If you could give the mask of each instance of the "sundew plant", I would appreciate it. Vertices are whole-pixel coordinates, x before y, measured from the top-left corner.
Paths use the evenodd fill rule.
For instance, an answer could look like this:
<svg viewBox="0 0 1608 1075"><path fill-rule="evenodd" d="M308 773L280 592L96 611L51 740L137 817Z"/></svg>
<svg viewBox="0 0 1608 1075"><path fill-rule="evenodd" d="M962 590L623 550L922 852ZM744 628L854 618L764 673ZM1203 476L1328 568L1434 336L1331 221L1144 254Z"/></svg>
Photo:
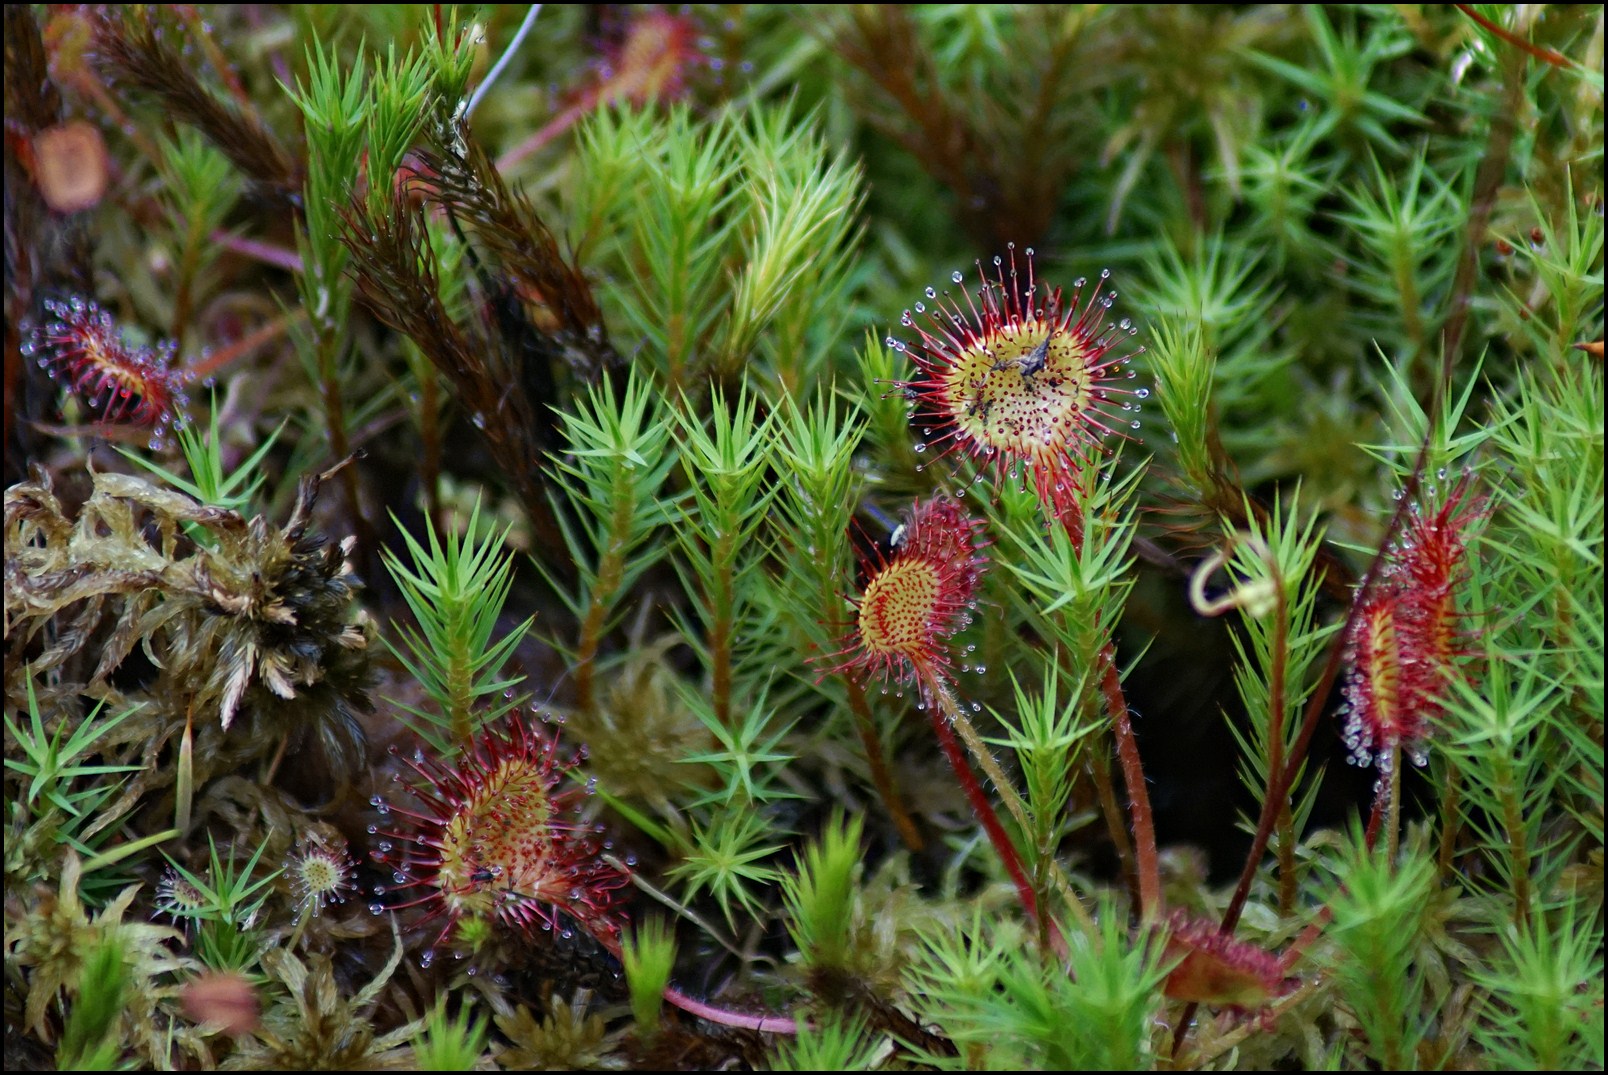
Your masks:
<svg viewBox="0 0 1608 1075"><path fill-rule="evenodd" d="M8 1069L1599 1069L1603 1068L1603 9L1597 5L367 5L9 5L5 8L4 991Z"/></svg>

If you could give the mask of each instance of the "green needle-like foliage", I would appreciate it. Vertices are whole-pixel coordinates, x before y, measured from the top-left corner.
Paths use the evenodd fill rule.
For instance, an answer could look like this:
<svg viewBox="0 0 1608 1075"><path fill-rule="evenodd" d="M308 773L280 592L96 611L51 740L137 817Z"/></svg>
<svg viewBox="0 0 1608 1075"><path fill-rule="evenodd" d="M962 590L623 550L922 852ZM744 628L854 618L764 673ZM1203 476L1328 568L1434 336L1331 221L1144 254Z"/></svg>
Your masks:
<svg viewBox="0 0 1608 1075"><path fill-rule="evenodd" d="M786 650L774 656L798 666L813 656L831 653L840 643L841 627L830 613L839 605L850 562L847 538L861 483L852 461L865 432L856 409L823 392L803 407L790 395L775 419L778 435L771 440L770 467L787 478L776 491L769 535L780 561L770 586L761 591L776 600L775 612L792 635Z"/></svg>
<svg viewBox="0 0 1608 1075"><path fill-rule="evenodd" d="M23 754L21 758L6 757L5 767L20 774L28 781L25 802L36 817L51 807L77 819L84 816L86 798L99 802L99 790L80 788L70 792L67 787L76 779L102 774L137 771L138 766L124 765L83 764L84 760L94 755L96 742L135 712L131 709L107 719L100 719L101 704L97 704L83 719L64 742L68 722L62 722L52 734L46 732L31 681L27 684L28 720L25 726L14 725L8 713L5 718L6 731Z"/></svg>
<svg viewBox="0 0 1608 1075"><path fill-rule="evenodd" d="M581 130L579 179L569 198L588 242L596 239L601 262L622 267L624 285L611 293L631 331L649 343L655 368L671 391L687 388L703 375L740 376L757 358L773 380L791 391L808 384L841 326L855 232L854 215L861 198L859 170L841 156L830 154L807 118L800 120L786 107L727 111L709 124L697 124L683 108L665 115L601 110ZM736 278L734 289L719 284L728 271Z"/></svg>
<svg viewBox="0 0 1608 1075"><path fill-rule="evenodd" d="M475 1071L485 1047L488 1027L488 1018L481 1016L472 1020L468 1006L461 1007L454 1017L449 1018L444 1004L438 1006L412 1043L418 1071Z"/></svg>
<svg viewBox="0 0 1608 1075"><path fill-rule="evenodd" d="M1382 326L1400 326L1400 343L1416 353L1428 346L1437 326L1432 311L1445 309L1441 298L1455 267L1455 245L1448 242L1459 224L1451 208L1457 200L1456 177L1435 176L1422 147L1413 156L1404 176L1390 172L1375 158L1372 179L1368 186L1348 188L1344 193L1351 209L1333 215L1347 238L1361 245L1360 258L1342 257L1339 262L1348 266L1344 284L1360 293L1382 311Z"/></svg>
<svg viewBox="0 0 1608 1075"><path fill-rule="evenodd" d="M647 379L633 371L619 391L606 380L561 417L566 451L553 460L553 480L565 500L559 515L565 543L577 575L576 589L567 591L541 562L537 563L579 626L576 643L564 647L574 658L578 709L589 712L595 705L596 664L604 636L614 629L624 611L619 607L635 582L669 550L649 539L673 517L674 499L661 490L677 460L672 445L673 416L664 414Z"/></svg>
<svg viewBox="0 0 1608 1075"><path fill-rule="evenodd" d="M397 625L400 644L386 643L437 706L434 712L396 703L418 721L409 725L440 754L450 755L468 746L480 728L520 705L512 691L524 676L504 676L504 667L534 620L532 616L497 639L498 621L512 585L512 555L502 555L508 531L482 533L477 500L461 535L438 536L433 525L426 520L427 549L404 530L403 535L411 566L390 550L384 552L386 566L411 610L417 627Z"/></svg>
<svg viewBox="0 0 1608 1075"><path fill-rule="evenodd" d="M103 938L86 959L82 985L64 1030L60 1053L63 1067L85 1071L115 1071L121 1047L114 1034L130 983L126 954L120 938L114 931Z"/></svg>
<svg viewBox="0 0 1608 1075"><path fill-rule="evenodd" d="M1086 739L1100 727L1098 723L1079 720L1077 700L1085 695L1084 684L1078 683L1063 691L1060 671L1052 665L1045 668L1038 693L1030 695L1014 672L1012 678L1015 720L1005 712L995 712L1007 736L990 742L1013 750L1020 768L1032 830L1025 845L1042 899L1048 888L1048 875L1061 840L1069 831L1068 807L1082 761L1079 755Z"/></svg>
<svg viewBox="0 0 1608 1075"><path fill-rule="evenodd" d="M665 988L669 983L675 960L675 943L673 934L663 919L651 918L642 922L624 943L622 959L638 1034L645 1039L651 1039L658 1029Z"/></svg>
<svg viewBox="0 0 1608 1075"><path fill-rule="evenodd" d="M1040 528L1028 520L998 518L1010 546L1002 561L1019 586L1017 596L1035 630L1065 646L1080 674L1087 673L1091 683L1097 678L1094 670L1098 652L1107 643L1131 586L1132 554L1129 547L1136 528L1135 492L1140 471L1107 481L1116 461L1109 461L1079 476L1082 517L1099 522L1089 527L1081 547L1076 549L1065 527Z"/></svg>
<svg viewBox="0 0 1608 1075"><path fill-rule="evenodd" d="M861 820L835 818L823 830L819 842L810 844L800 858L797 872L783 879L783 895L789 911L789 929L807 966L819 972L829 973L849 970L851 955L849 944L853 920L854 886L860 862Z"/></svg>
<svg viewBox="0 0 1608 1075"><path fill-rule="evenodd" d="M1494 1066L1509 1070L1591 1070L1602 1066L1604 1059L1603 1021L1596 1016L1604 1000L1602 926L1599 918L1581 919L1570 902L1558 911L1536 914L1524 925L1503 924L1499 929L1500 953L1490 967L1476 972L1474 978L1488 991L1484 1006L1485 1021L1476 1032L1479 1045Z"/></svg>
<svg viewBox="0 0 1608 1075"><path fill-rule="evenodd" d="M1312 37L1308 53L1298 61L1255 52L1249 57L1259 65L1294 84L1305 95L1328 106L1314 133L1319 136L1337 135L1342 145L1359 142L1387 148L1395 144L1391 125L1423 122L1420 113L1395 95L1375 87L1375 69L1407 51L1412 43L1398 23L1372 22L1359 32L1352 13L1311 7L1303 12Z"/></svg>
<svg viewBox="0 0 1608 1075"><path fill-rule="evenodd" d="M141 766L94 763L90 760L104 754L104 739L138 710L136 706L112 717L102 717L103 703L98 703L68 731L72 722L64 719L52 733L47 731L31 677L26 685L27 719L14 723L8 713L4 718L9 752L4 764L11 780L25 785L7 805L6 878L23 884L47 876L54 870L63 845L87 857L81 895L90 905L100 906L131 880L105 868L175 834L171 829L152 838L116 843L128 807L118 798L123 781L99 778L140 771Z"/></svg>
<svg viewBox="0 0 1608 1075"><path fill-rule="evenodd" d="M192 128L184 128L172 139L162 143L166 208L173 221L178 242L179 284L174 300L172 336L182 342L191 319L195 283L204 277L221 250L213 235L224 225L240 193L240 178L225 153L213 146Z"/></svg>
<svg viewBox="0 0 1608 1075"><path fill-rule="evenodd" d="M165 467L136 453L117 449L124 457L204 505L245 513L251 509L266 479L263 463L284 429L283 423L263 440L257 448L231 468L225 464L225 440L219 422L219 407L213 393L206 430L202 432L197 423L186 423L175 429L175 437L190 474L190 479L182 478ZM203 527L191 525L187 530L198 541L209 544L212 540Z"/></svg>
<svg viewBox="0 0 1608 1075"><path fill-rule="evenodd" d="M762 891L781 877L781 872L769 863L785 846L771 816L758 812L750 802L738 801L724 808L717 808L707 824L694 820L686 834L676 834L681 858L668 872L669 877L680 884L683 896L690 901L706 891L717 904L729 927L735 927L739 911L754 914L762 913Z"/></svg>
<svg viewBox="0 0 1608 1075"><path fill-rule="evenodd" d="M974 918L968 928L928 938L928 949L913 973L913 989L936 1006L945 1032L961 1047L958 1058L926 1058L948 1070L966 1070L983 1060L1006 1070L1135 1070L1144 1066L1151 1050L1152 1020L1164 967L1160 943L1144 937L1134 940L1109 906L1097 909L1098 933L1069 936L1066 965L1046 966L1042 953L1004 931Z"/></svg>
<svg viewBox="0 0 1608 1075"><path fill-rule="evenodd" d="M246 972L258 963L268 942L255 928L272 891L271 884L283 872L282 868L254 877L257 867L269 844L260 843L242 868L238 868L232 848L226 862L219 857L215 841L208 832L209 867L202 873L193 872L169 859L174 886L185 885L185 897L171 900L166 910L175 919L196 927L196 956L211 969Z"/></svg>
<svg viewBox="0 0 1608 1075"><path fill-rule="evenodd" d="M1335 917L1327 933L1337 951L1330 966L1339 995L1355 1016L1365 1037L1367 1056L1387 1070L1413 1070L1421 1067L1417 1050L1430 1028L1422 1006L1425 999L1424 971L1418 964L1419 948L1426 944L1423 928L1432 912L1430 896L1434 880L1434 863L1420 852L1407 851L1397 863L1364 845L1360 829L1354 828L1332 868L1336 886L1328 903Z"/></svg>
<svg viewBox="0 0 1608 1075"><path fill-rule="evenodd" d="M361 5L5 6L5 967L8 1067L184 1069L1424 1069L1601 1068L1604 677L1603 12L1598 5Z"/></svg>
<svg viewBox="0 0 1608 1075"><path fill-rule="evenodd" d="M767 669L750 665L743 657L753 652L743 641L756 635L752 593L759 583L758 570L767 550L759 539L777 489L765 487L766 447L774 436L772 419L756 417L757 400L745 390L729 403L718 390L710 401L711 418L708 430L688 405L675 413L678 452L690 494L673 525L681 555L676 564L683 572L687 592L696 594L696 624L682 623L682 636L705 661L716 716L723 726L736 720L736 702Z"/></svg>
<svg viewBox="0 0 1608 1075"><path fill-rule="evenodd" d="M805 1072L816 1071L874 1071L879 1051L878 1042L868 1036L866 1023L863 1017L840 1018L835 1015L822 1015L812 1024L801 1019L797 1034L782 1043L769 1070Z"/></svg>
<svg viewBox="0 0 1608 1075"><path fill-rule="evenodd" d="M1321 538L1311 517L1303 523L1300 499L1292 494L1287 505L1273 503L1265 523L1253 520L1248 531L1238 533L1226 524L1234 548L1226 563L1230 591L1218 604L1236 604L1243 632L1231 635L1237 659L1235 682L1250 719L1248 731L1230 721L1229 728L1241 750L1240 780L1260 799L1265 797L1272 778L1294 754L1301 731L1301 720L1316 684L1316 671L1327 652L1336 627L1318 623L1317 606L1322 579L1313 572ZM1277 844L1284 872L1294 869L1294 849L1310 815L1319 783L1312 781L1293 802L1282 803ZM1295 895L1295 877L1283 877L1282 907L1291 908ZM1298 772L1297 787L1304 783Z"/></svg>

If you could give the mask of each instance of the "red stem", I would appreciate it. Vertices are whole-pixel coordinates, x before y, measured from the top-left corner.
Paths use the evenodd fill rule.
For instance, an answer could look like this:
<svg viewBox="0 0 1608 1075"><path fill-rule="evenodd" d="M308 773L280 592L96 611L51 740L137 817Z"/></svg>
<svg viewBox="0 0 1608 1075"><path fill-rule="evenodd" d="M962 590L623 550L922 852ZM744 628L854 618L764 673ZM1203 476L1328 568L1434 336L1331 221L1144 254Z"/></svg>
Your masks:
<svg viewBox="0 0 1608 1075"><path fill-rule="evenodd" d="M937 682L923 685L923 693L930 697L926 710L939 742L974 810L1017 888L1025 910L1036 925L1040 917L1036 894L1027 875L1018 852L1002 825L987 796L971 770L964 751L957 740L944 712L945 704L953 704L947 683L935 676Z"/></svg>
<svg viewBox="0 0 1608 1075"><path fill-rule="evenodd" d="M673 1006L695 1016L720 1025L749 1030L780 1034L797 1034L799 1027L793 1016L764 1015L739 1012L723 1008L689 996L667 984L663 992L664 999ZM623 959L622 946L618 937L594 932L590 935L617 959Z"/></svg>
<svg viewBox="0 0 1608 1075"><path fill-rule="evenodd" d="M790 1016L755 1015L723 1009L688 996L671 987L665 987L664 997L667 1002L691 1014L716 1024L754 1031L782 1034L795 1034L799 1031L796 1021Z"/></svg>
<svg viewBox="0 0 1608 1075"><path fill-rule="evenodd" d="M1558 68L1578 66L1567 57L1555 51L1534 45L1492 22L1477 11L1473 5L1455 3L1454 7L1487 30L1536 59Z"/></svg>
<svg viewBox="0 0 1608 1075"><path fill-rule="evenodd" d="M1128 790L1130 819L1135 840L1141 917L1149 921L1160 911L1161 893L1158 857L1153 818L1141 760L1111 643L1107 642L1100 651L1101 688L1110 717L1124 780Z"/></svg>

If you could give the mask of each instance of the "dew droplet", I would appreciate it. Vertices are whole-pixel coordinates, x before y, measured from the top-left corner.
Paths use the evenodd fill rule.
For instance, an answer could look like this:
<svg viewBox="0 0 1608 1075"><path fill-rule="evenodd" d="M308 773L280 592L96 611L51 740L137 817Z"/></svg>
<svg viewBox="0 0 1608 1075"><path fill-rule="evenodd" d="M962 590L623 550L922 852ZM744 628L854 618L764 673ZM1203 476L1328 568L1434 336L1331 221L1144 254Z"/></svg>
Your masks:
<svg viewBox="0 0 1608 1075"><path fill-rule="evenodd" d="M957 270L951 273L952 282L958 284L962 282L963 278L963 273Z"/></svg>

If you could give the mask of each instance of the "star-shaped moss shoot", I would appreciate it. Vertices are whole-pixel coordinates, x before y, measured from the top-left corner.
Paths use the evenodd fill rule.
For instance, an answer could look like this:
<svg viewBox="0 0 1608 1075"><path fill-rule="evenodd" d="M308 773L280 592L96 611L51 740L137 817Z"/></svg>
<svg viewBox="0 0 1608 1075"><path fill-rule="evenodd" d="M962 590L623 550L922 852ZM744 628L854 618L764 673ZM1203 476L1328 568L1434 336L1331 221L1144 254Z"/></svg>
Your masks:
<svg viewBox="0 0 1608 1075"><path fill-rule="evenodd" d="M926 290L927 300L904 312L900 322L918 333L921 341L912 347L890 337L891 346L910 353L918 369L918 378L900 385L941 429L933 443L1015 473L1028 468L1041 500L1058 517L1073 502L1072 478L1107 435L1138 427L1131 411L1148 391L1127 387L1134 375L1122 367L1143 349L1125 349L1136 330L1127 318L1110 325L1105 320L1117 292L1100 292L1110 274L1104 271L1085 302L1086 279L1075 280L1069 301L1061 288L1050 289L1037 280L1032 248L1025 252L1025 278L1012 243L1006 260L996 255L992 280L979 262L980 289L965 293L965 307L947 291ZM956 271L951 280L962 284L965 275Z"/></svg>
<svg viewBox="0 0 1608 1075"><path fill-rule="evenodd" d="M605 861L591 826L575 821L577 808L586 793L568 777L579 758L559 761L556 744L514 716L502 731L487 729L473 747L449 764L416 753L408 762L419 778L411 788L417 806L406 808L376 801L383 815L397 814L402 822L392 831L370 830L383 838L372 856L393 869L391 893L410 893L412 897L392 908L418 906L447 919L437 943L458 924L468 924L467 937L484 938L488 927L509 927L529 936L556 927L561 912L611 952L619 953L622 920L617 891L629 882L626 873Z"/></svg>
<svg viewBox="0 0 1608 1075"><path fill-rule="evenodd" d="M947 681L952 663L948 641L969 624L984 564L982 522L972 518L951 498L940 496L917 504L906 516L889 553L873 552L861 561L866 585L854 604L856 610L855 625L841 650L831 656L827 672L848 672L867 682L873 680L914 685L928 694L939 681Z"/></svg>

